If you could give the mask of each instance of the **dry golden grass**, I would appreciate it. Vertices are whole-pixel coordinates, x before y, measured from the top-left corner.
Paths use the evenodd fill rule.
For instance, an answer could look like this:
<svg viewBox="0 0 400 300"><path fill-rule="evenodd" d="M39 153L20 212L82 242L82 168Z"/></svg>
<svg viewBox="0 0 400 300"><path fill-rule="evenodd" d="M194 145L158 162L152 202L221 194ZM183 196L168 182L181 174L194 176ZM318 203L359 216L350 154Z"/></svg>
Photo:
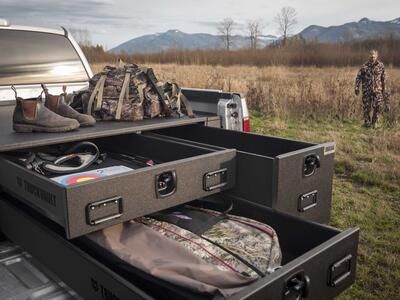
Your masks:
<svg viewBox="0 0 400 300"><path fill-rule="evenodd" d="M274 116L284 119L290 118L313 119L334 119L343 120L351 118L361 118L361 98L354 95L354 80L358 69L351 67L327 67L323 68L309 67L296 67L274 66L263 67L241 66L232 66L228 67L218 66L195 65L159 64L146 64L154 69L159 79L163 81L175 81L180 85L186 87L218 89L239 92L246 96L250 109L258 112L265 116ZM390 68L386 69L388 89L391 93L391 100L392 112L385 117L392 124L400 113L400 68ZM96 73L103 68L104 64L94 64L93 68Z"/></svg>

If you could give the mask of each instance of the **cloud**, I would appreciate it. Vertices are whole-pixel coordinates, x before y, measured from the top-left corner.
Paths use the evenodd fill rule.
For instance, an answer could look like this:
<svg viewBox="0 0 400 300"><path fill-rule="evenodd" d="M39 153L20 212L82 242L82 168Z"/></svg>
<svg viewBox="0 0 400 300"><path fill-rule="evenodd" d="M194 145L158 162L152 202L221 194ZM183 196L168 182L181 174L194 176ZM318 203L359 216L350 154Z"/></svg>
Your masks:
<svg viewBox="0 0 400 300"><path fill-rule="evenodd" d="M65 1L39 0L27 0L23 1L7 0L2 0L0 14L6 17L20 21L33 22L42 20L43 21L53 23L64 23L67 21L90 24L91 22L95 23L96 21L101 20L104 22L120 23L132 18L128 15L111 13L107 10L116 4L115 1L103 0L89 0L81 1L73 0Z"/></svg>
<svg viewBox="0 0 400 300"><path fill-rule="evenodd" d="M291 5L297 10L299 23L296 29L300 30L309 25L314 24L327 26L361 19L366 16L372 19L390 20L400 16L396 15L400 8L400 1L382 0L378 3L374 0L339 0L335 1L323 0L285 0L281 1L249 0L216 0L145 0L68 0L64 1L46 0L0 0L0 17L9 19L12 24L31 25L38 25L46 27L52 27L60 24L67 28L75 28L89 30L94 43L113 46L137 36L165 31L172 28L178 28L185 32L202 32L215 33L219 22L227 17L232 17L238 24L237 32L246 30L247 19L262 19L265 25L263 32L266 34L275 32L274 16L282 6Z"/></svg>

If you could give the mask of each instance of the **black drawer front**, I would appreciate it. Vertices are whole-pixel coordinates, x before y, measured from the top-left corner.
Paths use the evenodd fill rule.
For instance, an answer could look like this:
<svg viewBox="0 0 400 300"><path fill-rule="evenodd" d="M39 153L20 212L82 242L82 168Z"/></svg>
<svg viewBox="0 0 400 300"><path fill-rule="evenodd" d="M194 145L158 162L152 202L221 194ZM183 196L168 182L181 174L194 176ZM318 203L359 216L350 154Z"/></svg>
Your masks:
<svg viewBox="0 0 400 300"><path fill-rule="evenodd" d="M170 207L213 194L231 188L235 185L236 150L221 150L217 151L171 141L163 141L137 134L112 137L96 140L95 143L110 151L124 151L147 157L154 157L162 163L153 166L136 169L125 173L67 186L62 186L47 178L24 168L0 156L0 185L9 193L28 204L52 220L64 227L68 238L74 238L103 228ZM220 174L214 181L210 181L206 176L211 173Z"/></svg>
<svg viewBox="0 0 400 300"><path fill-rule="evenodd" d="M237 184L234 189L227 192L230 196L251 201L264 205L310 220L322 223L329 223L332 193L332 184L334 168L335 143L314 144L274 137L258 135L196 125L187 126L157 130L153 134L171 139L190 142L196 145L208 146L212 149L237 149ZM313 205L307 205L307 199L303 196L315 191L316 194Z"/></svg>
<svg viewBox="0 0 400 300"><path fill-rule="evenodd" d="M285 294L293 292L293 287L305 280L304 289L300 288L300 293L307 293L307 299L331 299L354 283L358 240L358 229L351 229L341 232L329 227L309 222L270 210L261 206L244 202L234 202L235 213L262 221L267 222L275 228L279 236L284 258L284 264L281 269L250 285L229 299L286 299ZM50 269L62 280L82 296L88 299L105 299L104 294L108 295L106 299L150 299L152 294L162 295L161 286L147 277L141 280L149 280L152 291L143 292L140 285L136 286L131 282L112 271L113 266L106 266L97 258L88 254L79 248L81 238L75 241L69 241L62 237L59 226L32 211L8 196L4 196L0 201L0 229L10 239L19 244Z"/></svg>

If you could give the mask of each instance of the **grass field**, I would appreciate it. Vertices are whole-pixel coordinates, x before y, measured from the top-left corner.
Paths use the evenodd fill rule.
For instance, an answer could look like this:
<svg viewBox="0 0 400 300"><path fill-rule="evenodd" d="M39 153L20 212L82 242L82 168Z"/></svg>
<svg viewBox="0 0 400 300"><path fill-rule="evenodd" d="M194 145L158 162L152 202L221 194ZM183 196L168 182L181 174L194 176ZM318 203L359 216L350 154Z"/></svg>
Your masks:
<svg viewBox="0 0 400 300"><path fill-rule="evenodd" d="M183 86L203 88L214 88L242 92L247 96L252 112L252 127L254 132L315 142L336 141L337 148L331 225L344 229L357 226L361 228L357 276L356 283L342 295L338 299L400 299L400 127L397 123L400 115L400 69L387 68L388 86L392 94L392 113L388 114L378 130L367 130L360 127L361 100L354 96L354 79L357 69L351 68L313 68L265 67L261 68L242 66L222 67L200 66L152 65L159 79L176 81ZM99 71L103 65L95 65L94 70Z"/></svg>
<svg viewBox="0 0 400 300"><path fill-rule="evenodd" d="M189 87L218 89L244 93L251 109L269 117L277 117L283 119L342 120L359 118L361 111L361 99L354 94L354 84L357 68L334 68L296 67L274 66L268 67L234 66L228 67L197 65L151 64L160 80L177 82L180 86ZM400 116L400 69L387 67L387 87L391 94L392 101L392 112L385 120L392 124L397 122ZM94 68L97 72L102 69L103 64L96 64Z"/></svg>
<svg viewBox="0 0 400 300"><path fill-rule="evenodd" d="M381 129L374 131L361 128L358 121L345 122L285 121L273 118L267 118L253 114L252 121L253 131L264 134L269 134L315 142L336 141L338 150L336 155L333 202L331 225L343 229L351 227L361 227L356 283L342 295L338 299L400 299L399 291L400 279L400 135L398 128L386 129Z"/></svg>

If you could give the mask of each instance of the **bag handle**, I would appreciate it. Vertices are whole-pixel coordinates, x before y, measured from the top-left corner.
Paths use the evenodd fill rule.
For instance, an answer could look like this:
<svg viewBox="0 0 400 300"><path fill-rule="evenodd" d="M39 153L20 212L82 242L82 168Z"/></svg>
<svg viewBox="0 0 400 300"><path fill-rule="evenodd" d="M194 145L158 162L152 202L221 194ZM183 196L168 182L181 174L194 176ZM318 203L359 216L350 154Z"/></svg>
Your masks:
<svg viewBox="0 0 400 300"><path fill-rule="evenodd" d="M14 91L15 95L15 99L18 99L17 91L14 85L11 85L11 89Z"/></svg>
<svg viewBox="0 0 400 300"><path fill-rule="evenodd" d="M178 94L178 102L180 103L182 101L186 109L187 113L190 118L194 118L195 116L193 112L193 109L191 104L187 97L181 92L181 89Z"/></svg>
<svg viewBox="0 0 400 300"><path fill-rule="evenodd" d="M103 100L103 96L104 86L106 78L106 74L102 74L95 87L89 99L88 104L87 110L87 114L90 115L92 114L92 108L95 98L96 100L95 111L100 111Z"/></svg>
<svg viewBox="0 0 400 300"><path fill-rule="evenodd" d="M125 76L122 87L117 106L115 117L116 120L120 120L121 116L122 109L123 99L129 100L129 85L131 73L128 70L125 74Z"/></svg>

